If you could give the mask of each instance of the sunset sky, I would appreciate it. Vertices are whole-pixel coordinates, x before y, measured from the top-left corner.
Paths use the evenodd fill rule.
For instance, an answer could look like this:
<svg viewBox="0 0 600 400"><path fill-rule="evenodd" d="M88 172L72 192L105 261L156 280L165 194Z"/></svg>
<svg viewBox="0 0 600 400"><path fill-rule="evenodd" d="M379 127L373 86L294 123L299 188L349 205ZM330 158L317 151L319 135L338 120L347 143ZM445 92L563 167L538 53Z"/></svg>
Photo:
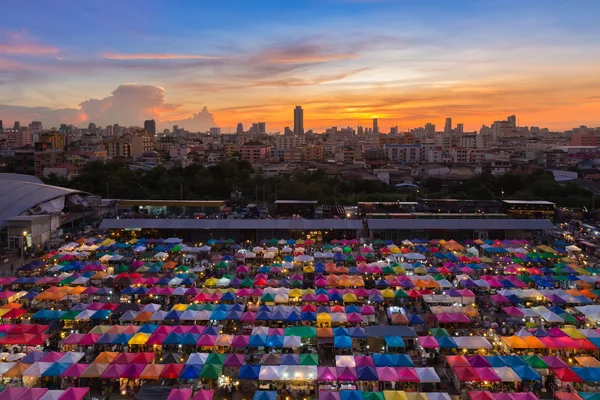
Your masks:
<svg viewBox="0 0 600 400"><path fill-rule="evenodd" d="M305 128L319 132L330 126L370 125L370 119L377 116L382 132L397 124L403 131L432 121L441 130L445 116L465 124L465 130L475 130L509 114L517 114L519 124L562 130L581 125L600 127L600 2L571 0L468 1L424 0L251 1L73 0L1 0L2 22L0 29L0 118L6 127L19 119L22 125L40 119L46 129L61 123L142 125L144 119L155 117L161 129L177 124L193 131L216 125L227 133L241 121L247 129L252 122L266 121L268 131L282 131L284 126L293 126L293 107L301 104L305 110Z"/></svg>

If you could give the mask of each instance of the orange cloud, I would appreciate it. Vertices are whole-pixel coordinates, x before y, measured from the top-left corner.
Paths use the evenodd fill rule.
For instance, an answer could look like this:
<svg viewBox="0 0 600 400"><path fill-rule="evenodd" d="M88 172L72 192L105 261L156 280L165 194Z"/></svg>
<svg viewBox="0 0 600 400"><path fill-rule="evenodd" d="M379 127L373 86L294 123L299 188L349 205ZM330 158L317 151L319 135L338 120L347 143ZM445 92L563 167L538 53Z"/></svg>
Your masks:
<svg viewBox="0 0 600 400"><path fill-rule="evenodd" d="M274 54L267 60L275 63L293 63L297 64L302 63L319 63L335 61L341 60L361 58L355 54L333 53L335 54L304 54L306 55L298 54L297 55L291 54L284 54Z"/></svg>
<svg viewBox="0 0 600 400"><path fill-rule="evenodd" d="M102 54L102 58L117 60L180 60L201 59L210 60L221 59L224 57L202 55L184 54L174 54L166 53L162 54L158 53L141 53L131 54L111 53Z"/></svg>

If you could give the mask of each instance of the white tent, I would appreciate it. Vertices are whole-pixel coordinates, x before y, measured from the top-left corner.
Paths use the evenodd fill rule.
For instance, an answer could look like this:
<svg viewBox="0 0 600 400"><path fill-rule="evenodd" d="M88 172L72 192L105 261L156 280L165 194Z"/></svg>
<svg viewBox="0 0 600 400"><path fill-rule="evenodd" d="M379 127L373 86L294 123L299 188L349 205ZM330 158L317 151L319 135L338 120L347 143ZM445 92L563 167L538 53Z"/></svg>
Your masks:
<svg viewBox="0 0 600 400"><path fill-rule="evenodd" d="M259 374L259 380L279 380L280 378L280 366L268 366L262 365Z"/></svg>
<svg viewBox="0 0 600 400"><path fill-rule="evenodd" d="M494 367L493 369L496 374L500 377L502 382L520 382L522 379L516 374L512 368L508 367Z"/></svg>
<svg viewBox="0 0 600 400"><path fill-rule="evenodd" d="M479 349L481 348L490 349L493 347L486 338L477 336L465 336L461 337L453 337L454 342L456 343L458 348L467 349Z"/></svg>
<svg viewBox="0 0 600 400"><path fill-rule="evenodd" d="M422 368L415 368L416 371L418 376L421 383L431 383L440 382L440 379L438 375L433 367L426 367Z"/></svg>
<svg viewBox="0 0 600 400"><path fill-rule="evenodd" d="M296 347L300 348L301 346L301 337L299 336L284 336L283 348L284 347L292 348Z"/></svg>
<svg viewBox="0 0 600 400"><path fill-rule="evenodd" d="M348 367L352 368L356 367L355 359L354 356L336 355L335 357L336 363L336 367Z"/></svg>
<svg viewBox="0 0 600 400"><path fill-rule="evenodd" d="M186 363L186 364L197 365L204 365L208 357L208 353L191 353Z"/></svg>

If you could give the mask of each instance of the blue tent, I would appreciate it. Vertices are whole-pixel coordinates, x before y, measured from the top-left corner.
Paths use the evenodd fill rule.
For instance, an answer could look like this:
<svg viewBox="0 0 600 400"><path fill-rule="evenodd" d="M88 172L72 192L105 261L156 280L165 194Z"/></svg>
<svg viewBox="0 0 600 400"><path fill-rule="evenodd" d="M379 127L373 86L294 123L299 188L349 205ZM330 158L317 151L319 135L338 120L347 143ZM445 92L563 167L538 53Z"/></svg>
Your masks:
<svg viewBox="0 0 600 400"><path fill-rule="evenodd" d="M384 338L387 346L390 347L405 347L405 344L403 340L400 336L385 336Z"/></svg>
<svg viewBox="0 0 600 400"><path fill-rule="evenodd" d="M202 368L204 366L200 365L190 364L186 364L183 368L180 374L179 378L182 379L198 379Z"/></svg>
<svg viewBox="0 0 600 400"><path fill-rule="evenodd" d="M297 354L282 354L281 357L280 365L299 365L299 355Z"/></svg>
<svg viewBox="0 0 600 400"><path fill-rule="evenodd" d="M65 372L67 368L68 368L73 364L67 363L54 362L50 367L43 372L41 376L44 377L59 377Z"/></svg>
<svg viewBox="0 0 600 400"><path fill-rule="evenodd" d="M503 357L496 355L492 355L494 356L487 356L485 357L488 362L489 362L491 367L503 367L507 366L506 362L504 361Z"/></svg>
<svg viewBox="0 0 600 400"><path fill-rule="evenodd" d="M424 324L425 322L421 316L417 314L409 314L407 315L409 324L414 325Z"/></svg>
<svg viewBox="0 0 600 400"><path fill-rule="evenodd" d="M128 344L129 340L134 336L131 334L126 334L122 333L124 334L118 334L113 341L113 344Z"/></svg>
<svg viewBox="0 0 600 400"><path fill-rule="evenodd" d="M283 347L284 337L285 336L277 335L271 335L266 337L266 346L269 347Z"/></svg>
<svg viewBox="0 0 600 400"><path fill-rule="evenodd" d="M252 380L258 380L260 372L261 366L259 365L245 364L241 366L238 376L239 379Z"/></svg>
<svg viewBox="0 0 600 400"><path fill-rule="evenodd" d="M249 339L248 346L251 347L262 347L266 346L266 344L267 336L263 335L251 335Z"/></svg>
<svg viewBox="0 0 600 400"><path fill-rule="evenodd" d="M344 390L340 391L340 400L362 400L364 399L363 394L363 392L359 390Z"/></svg>
<svg viewBox="0 0 600 400"><path fill-rule="evenodd" d="M349 336L350 334L348 328L340 327L333 329L333 333L334 337L337 336Z"/></svg>
<svg viewBox="0 0 600 400"><path fill-rule="evenodd" d="M158 327L158 325L152 324L143 324L137 332L138 333L153 333Z"/></svg>
<svg viewBox="0 0 600 400"><path fill-rule="evenodd" d="M299 322L302 320L301 315L297 312L292 312L287 316L286 321L289 322Z"/></svg>
<svg viewBox="0 0 600 400"><path fill-rule="evenodd" d="M512 367L510 368L517 366L528 366L528 365L521 357L514 355L508 355L510 356L505 356L503 357L505 362L506 362L507 366Z"/></svg>
<svg viewBox="0 0 600 400"><path fill-rule="evenodd" d="M517 375L523 380L533 381L536 380L541 380L541 376L531 367L527 365L525 366L513 366L512 368Z"/></svg>
<svg viewBox="0 0 600 400"><path fill-rule="evenodd" d="M578 367L572 367L571 369L585 382L600 382L600 368Z"/></svg>
<svg viewBox="0 0 600 400"><path fill-rule="evenodd" d="M352 348L352 339L348 336L334 336L334 348Z"/></svg>
<svg viewBox="0 0 600 400"><path fill-rule="evenodd" d="M183 338L181 334L175 333L169 333L166 337L163 342L163 344L167 344L176 345L181 344Z"/></svg>
<svg viewBox="0 0 600 400"><path fill-rule="evenodd" d="M436 337L436 339L441 348L458 348L457 344L454 341L451 337L444 336L442 337Z"/></svg>
<svg viewBox="0 0 600 400"><path fill-rule="evenodd" d="M277 396L277 392L275 391L256 391L254 395L253 400L276 400ZM243 378L239 377L241 378L239 379L245 379Z"/></svg>
<svg viewBox="0 0 600 400"><path fill-rule="evenodd" d="M364 328L360 327L350 327L349 329L349 333L352 338L366 338L367 336L367 334Z"/></svg>
<svg viewBox="0 0 600 400"><path fill-rule="evenodd" d="M181 342L180 344L185 345L196 345L200 336L199 334L186 333L182 335Z"/></svg>
<svg viewBox="0 0 600 400"><path fill-rule="evenodd" d="M376 371L376 368L371 366L360 366L356 368L357 374L357 379L360 381L377 381L379 380L378 375Z"/></svg>

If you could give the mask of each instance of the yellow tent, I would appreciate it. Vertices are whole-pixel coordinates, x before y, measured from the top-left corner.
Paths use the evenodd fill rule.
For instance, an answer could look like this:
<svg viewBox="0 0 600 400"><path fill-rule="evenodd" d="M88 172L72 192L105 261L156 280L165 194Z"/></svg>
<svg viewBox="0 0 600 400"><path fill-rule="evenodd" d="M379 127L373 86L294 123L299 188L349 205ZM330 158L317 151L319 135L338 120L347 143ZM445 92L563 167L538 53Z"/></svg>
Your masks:
<svg viewBox="0 0 600 400"><path fill-rule="evenodd" d="M355 294L351 293L347 293L343 295L343 302L348 303L353 303L358 301L358 300Z"/></svg>
<svg viewBox="0 0 600 400"><path fill-rule="evenodd" d="M148 333L137 333L129 340L128 344L131 345L145 345L151 335Z"/></svg>
<svg viewBox="0 0 600 400"><path fill-rule="evenodd" d="M388 288L380 291L382 296L385 298L394 298L395 296L394 292L390 289Z"/></svg>
<svg viewBox="0 0 600 400"><path fill-rule="evenodd" d="M332 321L331 315L327 313L318 313L317 316L317 323L331 323Z"/></svg>
<svg viewBox="0 0 600 400"><path fill-rule="evenodd" d="M306 266L305 268L304 266L303 272L306 273L314 273L315 271L314 267L312 266Z"/></svg>
<svg viewBox="0 0 600 400"><path fill-rule="evenodd" d="M586 337L574 327L572 326L566 326L561 329L561 330L573 339L585 339Z"/></svg>
<svg viewBox="0 0 600 400"><path fill-rule="evenodd" d="M188 304L177 304L172 307L172 310L177 311L184 311L188 308Z"/></svg>
<svg viewBox="0 0 600 400"><path fill-rule="evenodd" d="M405 392L403 391L388 390L384 390L383 392L385 400L408 400L408 398Z"/></svg>

